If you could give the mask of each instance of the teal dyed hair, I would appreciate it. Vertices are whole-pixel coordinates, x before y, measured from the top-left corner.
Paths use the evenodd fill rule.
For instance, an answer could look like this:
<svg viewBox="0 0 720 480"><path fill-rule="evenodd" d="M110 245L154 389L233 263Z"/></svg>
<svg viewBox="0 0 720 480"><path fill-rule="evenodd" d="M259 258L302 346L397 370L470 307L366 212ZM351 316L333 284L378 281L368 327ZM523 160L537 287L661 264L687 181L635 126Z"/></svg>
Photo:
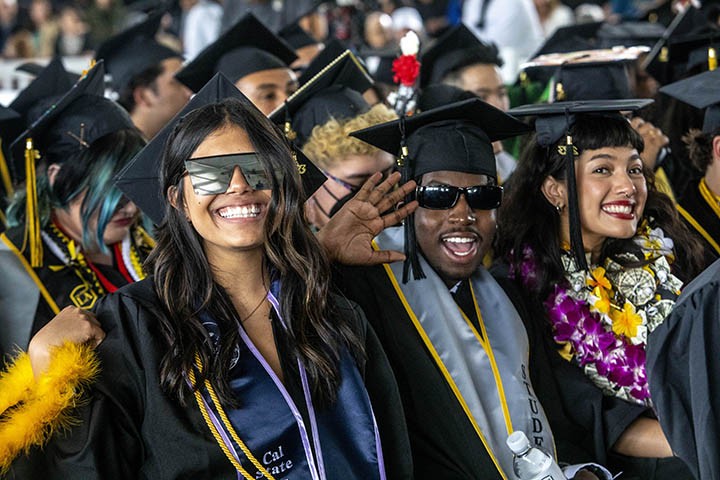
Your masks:
<svg viewBox="0 0 720 480"><path fill-rule="evenodd" d="M133 129L124 129L104 136L92 143L90 147L63 161L51 188L46 175L38 176L38 197L41 225L46 226L51 217L52 209L67 209L72 201L85 193L80 209L83 234L82 242L85 247L96 246L106 253L107 248L103 241L104 232L119 204L123 193L114 186L113 178L145 144L139 132ZM8 210L8 223L10 227L21 225L25 222L25 192L21 191L16 196ZM97 214L97 227L90 229L91 218Z"/></svg>

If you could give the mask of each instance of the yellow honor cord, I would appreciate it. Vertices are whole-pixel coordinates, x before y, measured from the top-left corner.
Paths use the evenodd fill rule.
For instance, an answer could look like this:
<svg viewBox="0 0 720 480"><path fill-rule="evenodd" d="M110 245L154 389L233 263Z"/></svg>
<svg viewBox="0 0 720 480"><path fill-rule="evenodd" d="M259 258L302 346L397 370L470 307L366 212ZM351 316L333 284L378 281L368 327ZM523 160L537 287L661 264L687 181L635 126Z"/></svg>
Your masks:
<svg viewBox="0 0 720 480"><path fill-rule="evenodd" d="M3 152L2 147L2 143L0 139L0 177L4 186L6 194L10 199L14 194L14 190L11 176L10 175L6 159Z"/></svg>
<svg viewBox="0 0 720 480"><path fill-rule="evenodd" d="M40 157L33 145L32 138L26 139L25 159L26 181L26 204L25 233L22 251L28 246L30 255L30 263L33 268L42 266L43 251L40 224L37 190L36 167L36 160Z"/></svg>
<svg viewBox="0 0 720 480"><path fill-rule="evenodd" d="M715 70L717 67L717 56L715 48L711 47L708 50L708 70L711 71Z"/></svg>
<svg viewBox="0 0 720 480"><path fill-rule="evenodd" d="M245 455L264 477L270 480L274 480L274 478L252 453L245 443L242 441L229 420L210 382L206 379L204 384L211 398L226 429ZM205 410L205 406L198 388L194 393L202 414L212 433L219 445L239 472L246 478L251 479L256 478L249 475L246 471L229 451L227 447L220 437L214 425L210 420L208 412ZM200 357L196 353L195 361L197 367L201 372L203 367ZM192 385L196 385L194 372L190 371L189 377Z"/></svg>

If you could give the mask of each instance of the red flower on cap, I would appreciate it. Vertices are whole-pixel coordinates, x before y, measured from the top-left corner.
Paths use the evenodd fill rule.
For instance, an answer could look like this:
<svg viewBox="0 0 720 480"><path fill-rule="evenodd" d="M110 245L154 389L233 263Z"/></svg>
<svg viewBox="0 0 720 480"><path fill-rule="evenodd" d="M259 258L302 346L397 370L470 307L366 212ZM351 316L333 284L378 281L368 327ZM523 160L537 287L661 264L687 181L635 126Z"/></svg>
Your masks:
<svg viewBox="0 0 720 480"><path fill-rule="evenodd" d="M394 74L393 81L409 87L414 85L420 70L420 62L417 60L415 55L401 55L393 61L392 67L392 71Z"/></svg>

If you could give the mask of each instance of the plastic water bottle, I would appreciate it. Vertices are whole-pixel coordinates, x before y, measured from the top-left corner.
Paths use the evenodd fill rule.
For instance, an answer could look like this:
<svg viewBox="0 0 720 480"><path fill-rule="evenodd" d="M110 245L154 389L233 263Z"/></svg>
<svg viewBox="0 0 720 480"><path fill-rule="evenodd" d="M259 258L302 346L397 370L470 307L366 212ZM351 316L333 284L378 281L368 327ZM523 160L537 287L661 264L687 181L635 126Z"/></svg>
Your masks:
<svg viewBox="0 0 720 480"><path fill-rule="evenodd" d="M515 431L508 438L506 442L511 451L514 453L513 460L513 467L516 478L520 480L562 480L566 479L560 468L551 456L543 450L539 448L531 446L529 441L524 432L520 431Z"/></svg>

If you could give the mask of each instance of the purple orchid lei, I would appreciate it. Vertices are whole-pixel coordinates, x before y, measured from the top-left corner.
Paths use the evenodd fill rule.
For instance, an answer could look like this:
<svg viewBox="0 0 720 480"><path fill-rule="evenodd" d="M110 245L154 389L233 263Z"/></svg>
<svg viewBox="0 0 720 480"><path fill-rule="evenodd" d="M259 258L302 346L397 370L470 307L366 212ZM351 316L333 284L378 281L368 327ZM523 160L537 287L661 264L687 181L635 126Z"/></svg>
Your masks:
<svg viewBox="0 0 720 480"><path fill-rule="evenodd" d="M627 260L645 264L640 267L626 268L611 259L606 259L601 266L592 267L590 272L580 271L569 252L563 251L561 255L565 272L565 281L556 284L544 303L553 331L553 339L559 344L570 347L570 355L564 357L582 368L586 376L607 395L612 395L641 405L652 406L646 370L646 335L663 322L672 308L683 283L669 272L672 259L672 240L665 237L661 229L652 229L645 223L633 242L637 250L623 255ZM537 264L531 249L527 246L524 250L523 262L511 270L511 275L520 279L527 288L537 288Z"/></svg>

